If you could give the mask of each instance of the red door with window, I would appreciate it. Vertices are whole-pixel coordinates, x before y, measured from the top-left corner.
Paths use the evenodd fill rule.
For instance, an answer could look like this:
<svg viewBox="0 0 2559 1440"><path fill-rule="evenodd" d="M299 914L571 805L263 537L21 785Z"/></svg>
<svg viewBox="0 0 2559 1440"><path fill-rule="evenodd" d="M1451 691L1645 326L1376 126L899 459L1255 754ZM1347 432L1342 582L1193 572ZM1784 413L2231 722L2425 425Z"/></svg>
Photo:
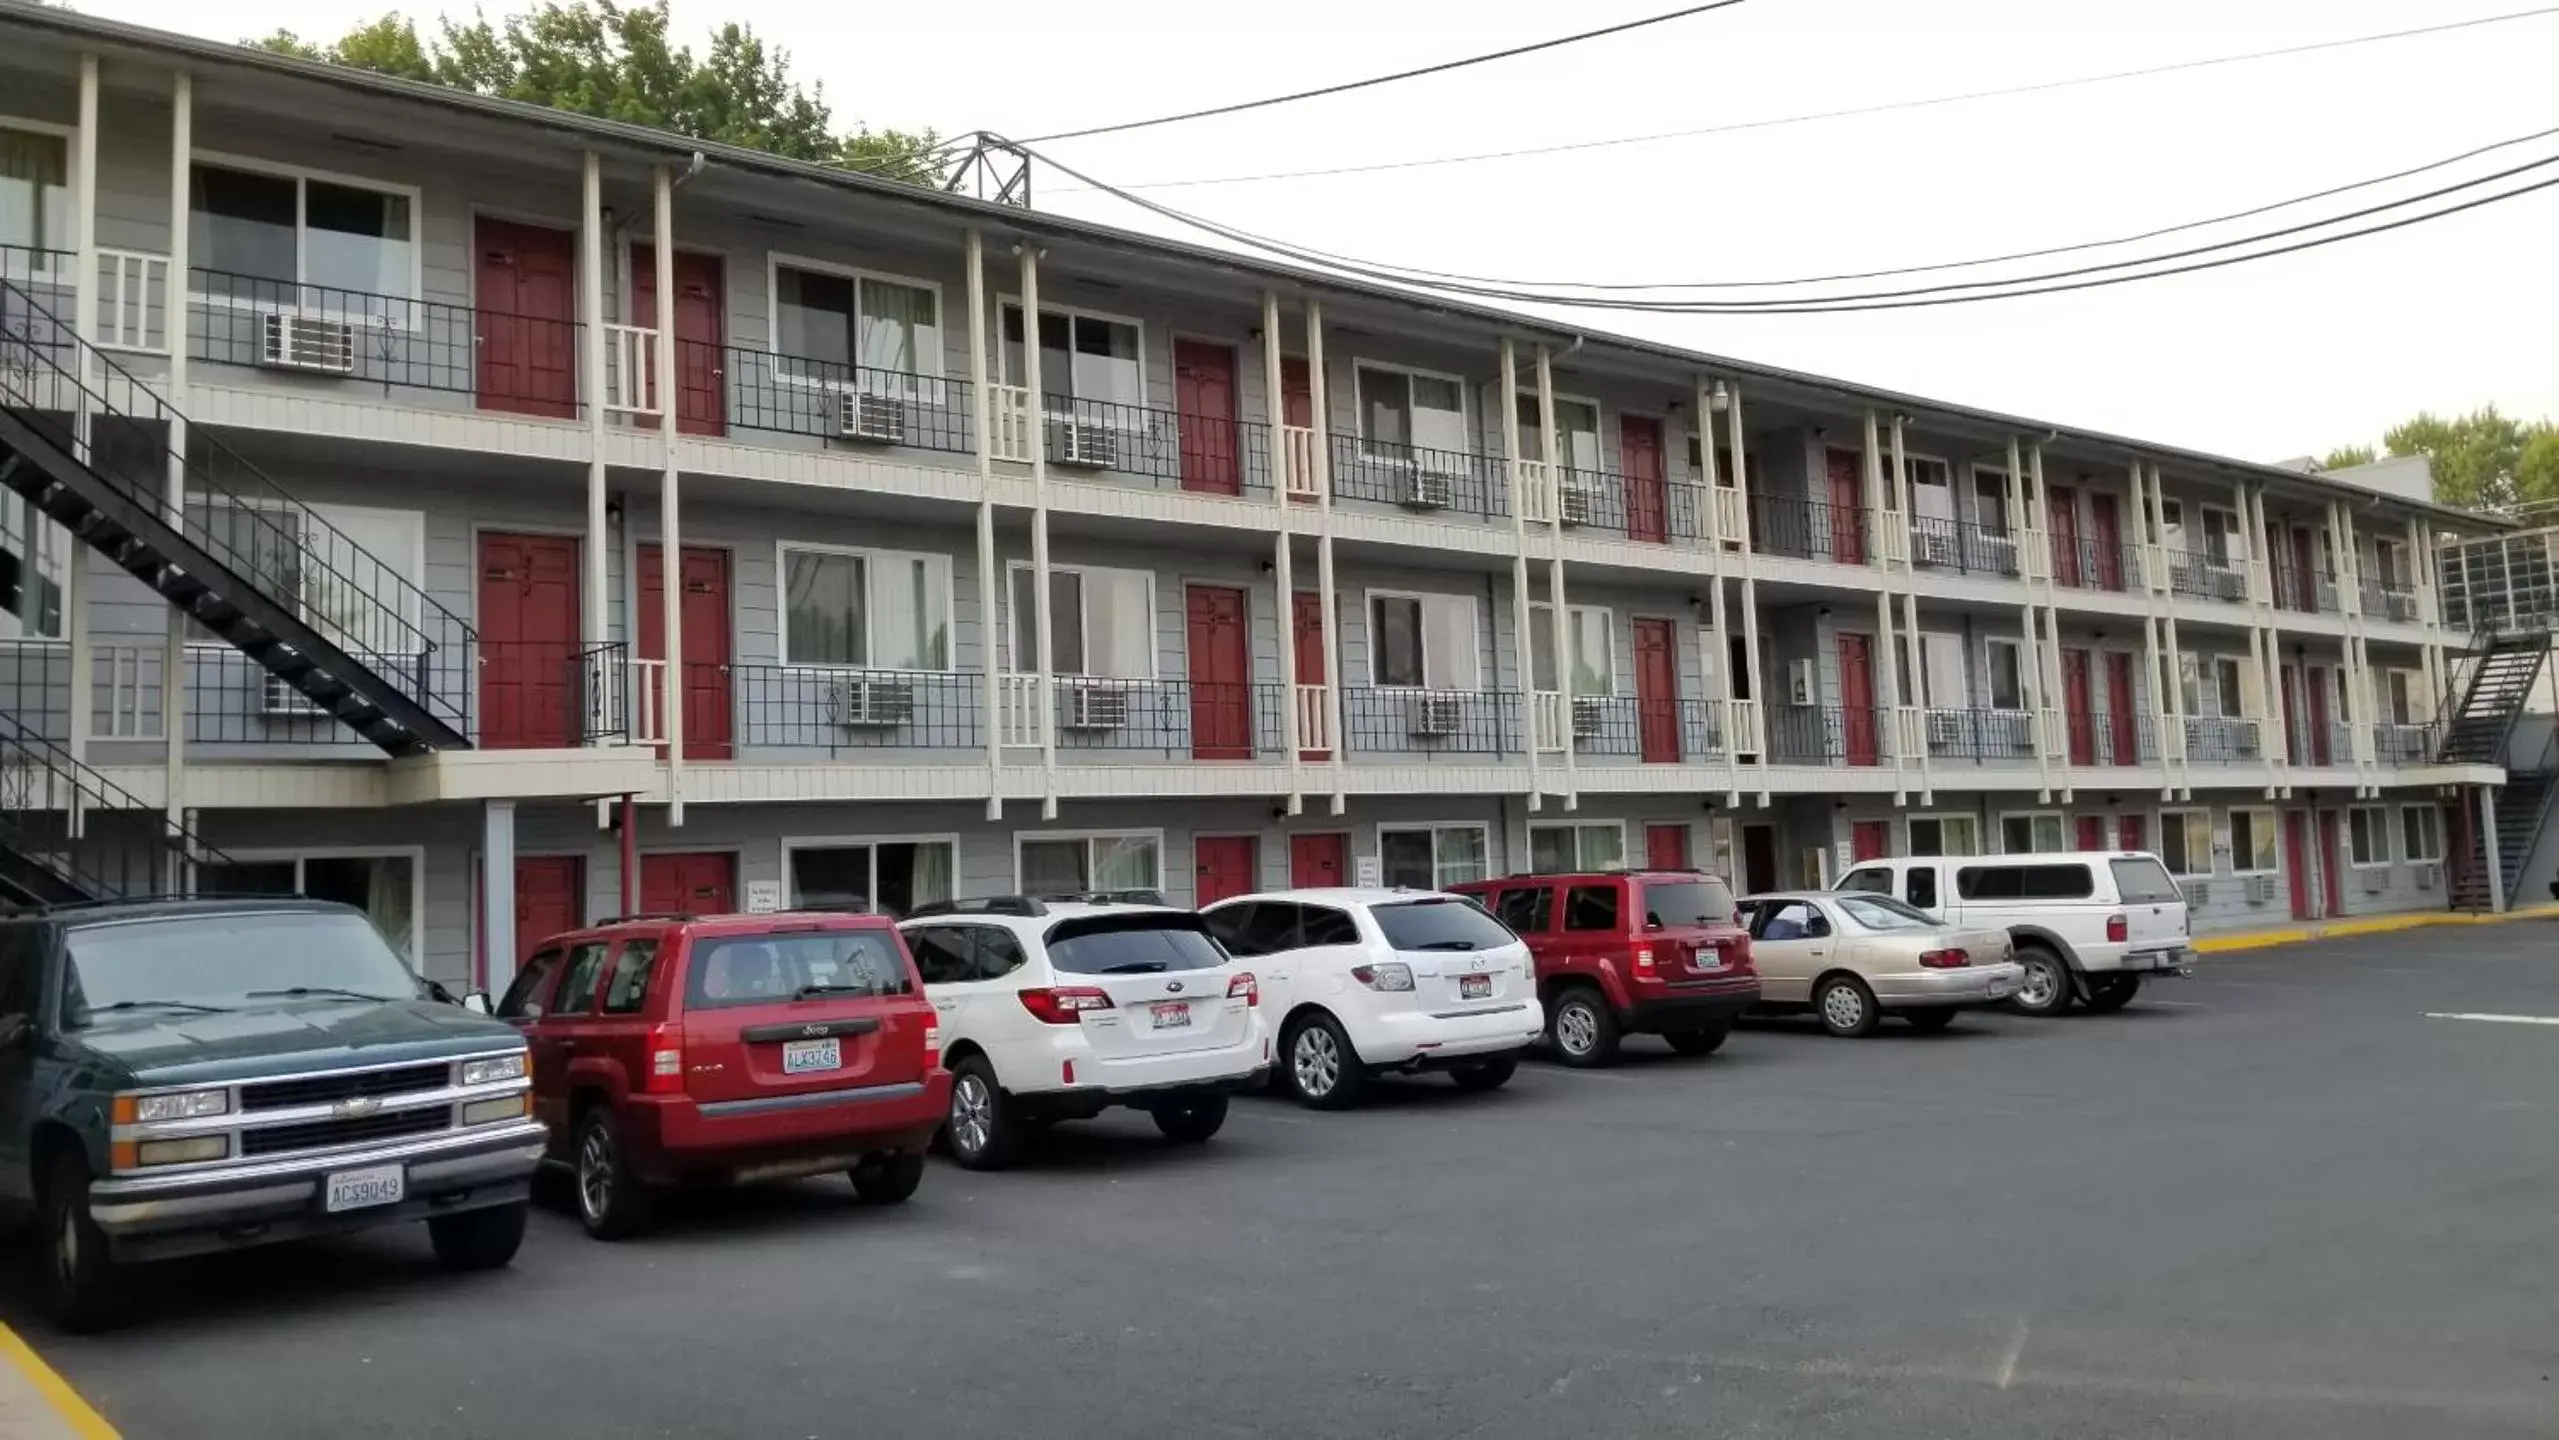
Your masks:
<svg viewBox="0 0 2559 1440"><path fill-rule="evenodd" d="M2093 539L2095 584L2111 592L2124 589L2120 519L2116 497L2110 493L2092 492L2090 498Z"/></svg>
<svg viewBox="0 0 2559 1440"><path fill-rule="evenodd" d="M2078 529L2076 491L2068 487L2055 486L2048 490L2048 518L2053 557L2055 584L2078 588L2083 582L2082 551Z"/></svg>
<svg viewBox="0 0 2559 1440"><path fill-rule="evenodd" d="M1256 877L1256 842L1252 836L1206 837L1194 838L1195 871L1194 906L1205 906L1226 898L1250 893L1259 888Z"/></svg>
<svg viewBox="0 0 2559 1440"><path fill-rule="evenodd" d="M2073 766L2095 765L2094 720L2089 653L2085 650L2065 648L2060 652L2069 761Z"/></svg>
<svg viewBox="0 0 2559 1440"><path fill-rule="evenodd" d="M681 685L686 759L732 759L730 584L728 551L688 545L681 555L681 614L684 674ZM639 548L639 658L650 660L665 659L662 549L653 543ZM662 701L652 698L648 702L651 712L662 709Z"/></svg>
<svg viewBox="0 0 2559 1440"><path fill-rule="evenodd" d="M1295 834L1290 839L1290 884L1292 888L1331 888L1346 885L1349 871L1347 834L1337 832Z"/></svg>
<svg viewBox="0 0 2559 1440"><path fill-rule="evenodd" d="M2298 810L2285 813L2285 867L2288 877L2293 919L2314 918L2308 874L2309 839L2305 813Z"/></svg>
<svg viewBox="0 0 2559 1440"><path fill-rule="evenodd" d="M1648 763L1677 763L1682 757L1682 747L1674 623L1665 619L1635 619L1632 634L1641 759Z"/></svg>
<svg viewBox="0 0 2559 1440"><path fill-rule="evenodd" d="M1852 823L1852 864L1885 858L1889 855L1891 827L1888 820L1863 820Z"/></svg>
<svg viewBox="0 0 2559 1440"><path fill-rule="evenodd" d="M2119 848L2129 851L2142 851L2147 849L2145 818L2139 815L2127 814L2118 817L2117 823Z"/></svg>
<svg viewBox="0 0 2559 1440"><path fill-rule="evenodd" d="M2109 726L2113 765L2129 765L2139 760L2132 655L2126 652L2112 652L2106 656Z"/></svg>
<svg viewBox="0 0 2559 1440"><path fill-rule="evenodd" d="M543 941L579 927L584 923L584 870L581 858L574 856L518 857L515 870L517 966L518 970Z"/></svg>
<svg viewBox="0 0 2559 1440"><path fill-rule="evenodd" d="M641 857L641 904L643 913L709 915L735 913L735 856L728 853L706 852L702 853L652 853Z"/></svg>
<svg viewBox="0 0 2559 1440"><path fill-rule="evenodd" d="M2310 667L2305 674L2305 691L2308 714L2307 745L2301 750L2310 756L2310 763L2325 766L2333 763L2330 743L2328 694L2329 674L2324 668Z"/></svg>
<svg viewBox="0 0 2559 1440"><path fill-rule="evenodd" d="M2103 816L2079 816L2075 822L2075 848L2081 851L2098 851L2105 849L2105 826Z"/></svg>
<svg viewBox="0 0 2559 1440"><path fill-rule="evenodd" d="M1292 624L1296 684L1303 686L1328 684L1329 668L1325 650L1321 595L1317 592L1297 591L1292 600ZM1329 703L1313 715L1300 711L1301 760L1318 761L1332 758L1329 746L1302 746L1313 727L1317 736L1331 724Z"/></svg>
<svg viewBox="0 0 2559 1440"><path fill-rule="evenodd" d="M2323 883L2326 917L2340 917L2346 912L2342 884L2343 874L2340 862L2338 814L2332 810L2320 810L2316 816L2319 862Z"/></svg>
<svg viewBox="0 0 2559 1440"><path fill-rule="evenodd" d="M1281 364L1282 412L1284 425L1295 427L1310 427L1313 422L1313 390L1308 364L1303 357L1283 357ZM1314 503L1317 497L1310 494L1297 497L1301 503ZM1285 476L1274 480L1285 488Z"/></svg>
<svg viewBox="0 0 2559 1440"><path fill-rule="evenodd" d="M1626 495L1628 533L1631 540L1657 543L1667 541L1667 493L1661 422L1651 416L1622 415L1621 420L1621 467Z"/></svg>
<svg viewBox="0 0 2559 1440"><path fill-rule="evenodd" d="M474 329L478 403L482 408L573 419L577 408L576 278L575 239L571 232L479 216L474 221L475 255Z"/></svg>
<svg viewBox="0 0 2559 1440"><path fill-rule="evenodd" d="M1843 632L1836 637L1844 746L1849 765L1872 766L1880 763L1869 636Z"/></svg>
<svg viewBox="0 0 2559 1440"><path fill-rule="evenodd" d="M719 256L679 250L674 257L677 418L680 432L701 435L725 434L725 317L723 266ZM631 251L633 324L647 329L657 324L656 269L653 247L635 244Z"/></svg>
<svg viewBox="0 0 2559 1440"><path fill-rule="evenodd" d="M1864 517L1861 456L1855 451L1832 449L1827 452L1827 475L1830 503L1828 522L1830 537L1830 558L1838 563L1860 565L1866 563L1864 539Z"/></svg>
<svg viewBox="0 0 2559 1440"><path fill-rule="evenodd" d="M1187 339L1173 342L1181 486L1188 491L1229 495L1241 494L1242 466L1237 419L1236 356L1231 347Z"/></svg>
<svg viewBox="0 0 2559 1440"><path fill-rule="evenodd" d="M1244 591L1225 587L1191 586L1186 591L1192 753L1196 760L1245 760L1254 754L1249 649Z"/></svg>
<svg viewBox="0 0 2559 1440"><path fill-rule="evenodd" d="M481 747L489 749L573 747L580 743L578 653L580 645L579 542L571 537L490 533L481 535L478 605Z"/></svg>
<svg viewBox="0 0 2559 1440"><path fill-rule="evenodd" d="M1646 826L1646 864L1654 870L1684 870L1692 868L1690 848L1690 827L1685 824L1655 824Z"/></svg>

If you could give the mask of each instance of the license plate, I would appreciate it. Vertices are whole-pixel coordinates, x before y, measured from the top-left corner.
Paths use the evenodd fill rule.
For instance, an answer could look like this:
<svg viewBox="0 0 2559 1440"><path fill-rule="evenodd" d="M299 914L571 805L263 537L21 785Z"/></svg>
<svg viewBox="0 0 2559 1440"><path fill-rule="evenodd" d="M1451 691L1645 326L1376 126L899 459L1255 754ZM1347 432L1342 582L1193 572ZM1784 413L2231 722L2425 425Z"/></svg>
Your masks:
<svg viewBox="0 0 2559 1440"><path fill-rule="evenodd" d="M783 1047L783 1072L787 1075L833 1070L841 1066L841 1040L837 1036L819 1039L786 1041Z"/></svg>
<svg viewBox="0 0 2559 1440"><path fill-rule="evenodd" d="M1187 1002L1168 1002L1152 1005L1152 1029L1187 1028L1191 1023L1190 1007Z"/></svg>
<svg viewBox="0 0 2559 1440"><path fill-rule="evenodd" d="M1488 975L1468 975L1460 977L1459 995L1461 999L1472 999L1489 998L1492 992L1492 977Z"/></svg>
<svg viewBox="0 0 2559 1440"><path fill-rule="evenodd" d="M405 1196L405 1168L401 1163L328 1174L325 1185L325 1211L332 1213L399 1203Z"/></svg>

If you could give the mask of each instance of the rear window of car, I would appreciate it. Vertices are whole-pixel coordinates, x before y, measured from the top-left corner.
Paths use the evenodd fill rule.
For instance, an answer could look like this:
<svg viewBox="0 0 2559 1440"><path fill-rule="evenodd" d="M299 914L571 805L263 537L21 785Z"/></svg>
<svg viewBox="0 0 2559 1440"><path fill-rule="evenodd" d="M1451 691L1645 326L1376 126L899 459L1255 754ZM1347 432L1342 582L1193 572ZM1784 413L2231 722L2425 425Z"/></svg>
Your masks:
<svg viewBox="0 0 2559 1440"><path fill-rule="evenodd" d="M1841 896L1835 902L1842 911L1858 924L1870 930L1893 931L1935 927L1937 922L1925 914L1889 897L1861 893Z"/></svg>
<svg viewBox="0 0 2559 1440"><path fill-rule="evenodd" d="M1081 917L1061 921L1047 932L1046 947L1052 967L1061 972L1092 975L1161 973L1166 971L1211 968L1227 963L1228 955L1211 936L1202 918L1185 912Z"/></svg>
<svg viewBox="0 0 2559 1440"><path fill-rule="evenodd" d="M2184 896L2159 860L2145 855L2111 860L2110 867L2123 903L2156 903L2181 901Z"/></svg>
<svg viewBox="0 0 2559 1440"><path fill-rule="evenodd" d="M1372 907L1371 913L1392 949L1406 951L1477 951L1513 944L1517 937L1478 905L1465 899L1445 898L1383 904Z"/></svg>
<svg viewBox="0 0 2559 1440"><path fill-rule="evenodd" d="M810 998L863 998L909 993L914 986L906 956L889 931L835 930L810 932L696 937L691 948L686 991L688 1009L713 1009L786 1002L805 994Z"/></svg>
<svg viewBox="0 0 2559 1440"><path fill-rule="evenodd" d="M1736 918L1735 900L1728 886L1718 877L1700 877L1676 881L1646 881L1640 886L1647 925L1665 927L1688 927L1732 924Z"/></svg>
<svg viewBox="0 0 2559 1440"><path fill-rule="evenodd" d="M2088 865L2077 863L1969 866L1958 871L1956 882L1957 893L1963 900L2054 899L2084 899L2094 895L2093 877Z"/></svg>

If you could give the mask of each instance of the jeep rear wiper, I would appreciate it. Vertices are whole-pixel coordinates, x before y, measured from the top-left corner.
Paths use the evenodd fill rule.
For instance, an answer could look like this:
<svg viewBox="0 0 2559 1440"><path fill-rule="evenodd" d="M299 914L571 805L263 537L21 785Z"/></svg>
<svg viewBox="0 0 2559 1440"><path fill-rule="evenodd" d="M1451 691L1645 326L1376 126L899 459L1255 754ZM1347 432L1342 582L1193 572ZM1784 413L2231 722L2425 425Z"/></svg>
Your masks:
<svg viewBox="0 0 2559 1440"><path fill-rule="evenodd" d="M823 984L811 984L802 987L794 993L793 999L805 999L820 995L845 993L862 994L874 994L874 987L866 986Z"/></svg>
<svg viewBox="0 0 2559 1440"><path fill-rule="evenodd" d="M101 1006L86 1007L93 1013L123 1011L151 1007L184 1009L206 1014L231 1013L233 1008L179 1000L157 999L124 1000Z"/></svg>
<svg viewBox="0 0 2559 1440"><path fill-rule="evenodd" d="M246 992L246 998L294 998L316 996L325 996L372 1002L390 1002L404 997L388 996L338 987L322 986L295 986L279 989L261 990Z"/></svg>

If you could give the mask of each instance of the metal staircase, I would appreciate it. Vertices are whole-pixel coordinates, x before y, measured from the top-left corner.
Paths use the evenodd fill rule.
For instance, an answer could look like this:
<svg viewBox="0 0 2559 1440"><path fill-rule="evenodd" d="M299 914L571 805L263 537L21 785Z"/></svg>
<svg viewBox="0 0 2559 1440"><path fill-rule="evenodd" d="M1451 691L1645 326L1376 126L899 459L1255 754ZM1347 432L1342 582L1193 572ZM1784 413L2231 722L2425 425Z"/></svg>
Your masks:
<svg viewBox="0 0 2559 1440"><path fill-rule="evenodd" d="M2546 630L2519 634L2483 631L2473 639L2468 681L2457 700L2445 709L2444 736L2436 759L2444 764L2498 764L2517 718L2522 714L2552 641Z"/></svg>
<svg viewBox="0 0 2559 1440"><path fill-rule="evenodd" d="M468 747L470 694L476 642L471 626L200 428L187 425L183 513L172 516L168 501L173 425L185 418L14 283L0 278L0 481L267 671L274 679L395 757Z"/></svg>
<svg viewBox="0 0 2559 1440"><path fill-rule="evenodd" d="M198 863L228 863L227 858L169 820L159 807L148 805L5 713L0 713L0 911L132 896L192 892Z"/></svg>

